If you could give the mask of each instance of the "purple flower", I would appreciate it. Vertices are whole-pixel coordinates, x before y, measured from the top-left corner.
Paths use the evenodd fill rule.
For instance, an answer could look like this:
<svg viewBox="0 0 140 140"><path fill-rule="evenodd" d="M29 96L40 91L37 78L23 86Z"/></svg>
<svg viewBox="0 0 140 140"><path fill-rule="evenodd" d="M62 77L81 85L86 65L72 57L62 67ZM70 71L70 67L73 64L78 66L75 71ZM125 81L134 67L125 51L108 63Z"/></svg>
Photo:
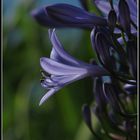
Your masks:
<svg viewBox="0 0 140 140"><path fill-rule="evenodd" d="M128 30L129 32L130 28L130 21L135 27L137 24L137 2L134 0L116 0L118 1L114 2L113 7L118 17L119 22L124 29L124 30ZM111 4L107 1L99 0L94 0L94 2L99 9L104 15L107 19L109 13L112 9L112 8ZM136 30L132 25L132 30L130 31L135 32L136 32Z"/></svg>
<svg viewBox="0 0 140 140"><path fill-rule="evenodd" d="M128 68L127 64L126 61L127 63L126 53L122 47L116 39L116 41L114 44L113 40L113 36L112 38L111 34L107 28L94 28L91 33L91 39L93 50L96 51L96 54L98 58L100 63L107 69L111 72L111 71L113 72L118 71L117 68L118 70L116 63L117 65L116 61L120 59L120 64L124 65L123 66ZM117 59L116 57L115 55L117 55Z"/></svg>
<svg viewBox="0 0 140 140"><path fill-rule="evenodd" d="M108 24L111 30L113 31L116 25L117 20L117 16L115 10L114 9L110 10L110 11L108 15Z"/></svg>
<svg viewBox="0 0 140 140"><path fill-rule="evenodd" d="M113 8L109 5L111 4L107 1L101 0L94 0L94 2L101 12L107 17L107 16L109 13L109 11ZM127 2L128 5L130 10L131 17L135 22L137 19L137 2L134 0L126 0L128 1L123 0L123 1ZM118 7L118 2L120 2L120 0L115 0L117 1L113 3L113 7L117 13L119 12Z"/></svg>
<svg viewBox="0 0 140 140"><path fill-rule="evenodd" d="M124 30L125 31L129 34L131 29L129 28L131 28L130 25L131 19L130 14L130 10L128 5L126 1L124 0L120 0L119 3L118 7L119 9L119 21Z"/></svg>
<svg viewBox="0 0 140 140"><path fill-rule="evenodd" d="M52 95L65 86L73 82L84 78L88 76L90 76L94 77L99 76L108 75L108 72L101 67L100 67L97 65L88 64L74 58L65 51L61 45L55 33L55 30L50 30L49 33L50 39L53 46L50 56L50 58L43 57L40 59L40 63L43 70L44 70L43 74L43 78L41 81L41 85L49 91L44 95L39 104L41 105L43 103Z"/></svg>
<svg viewBox="0 0 140 140"><path fill-rule="evenodd" d="M51 27L71 27L86 28L90 28L90 29L97 25L102 26L106 26L107 24L107 20L102 17L96 16L96 15L92 13L92 14L83 9L67 4L53 4L55 5L46 6L42 8L34 10L32 13L32 15L38 23L39 23L44 26Z"/></svg>

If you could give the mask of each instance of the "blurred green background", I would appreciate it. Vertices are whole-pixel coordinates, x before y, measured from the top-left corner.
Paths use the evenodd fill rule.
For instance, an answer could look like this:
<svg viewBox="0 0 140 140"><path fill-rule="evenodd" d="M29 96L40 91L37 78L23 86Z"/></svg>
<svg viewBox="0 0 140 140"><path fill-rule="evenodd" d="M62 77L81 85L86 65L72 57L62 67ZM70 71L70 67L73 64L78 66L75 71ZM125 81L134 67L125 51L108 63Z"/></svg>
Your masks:
<svg viewBox="0 0 140 140"><path fill-rule="evenodd" d="M92 91L92 82L89 78L82 80L76 82L69 85L50 98L47 103L44 103L40 108L38 104L41 98L46 92L40 85L40 80L41 76L40 71L41 70L39 61L40 57L44 56L49 57L50 52L52 47L50 42L48 38L48 29L42 27L35 22L32 18L30 14L31 10L37 7L39 7L45 4L52 4L58 2L63 2L72 4L77 6L81 6L78 0L58 0L60 1L54 0L12 0L3 0L3 49L4 63L3 96L4 100L3 113L3 127L4 135L3 133L4 140L90 140L93 138L91 133L83 121L81 110L82 105L86 103L90 104L93 98ZM90 32L77 29L57 29L56 31L60 40L67 51L72 55L86 62L90 62L88 60L94 56L91 46L90 39Z"/></svg>

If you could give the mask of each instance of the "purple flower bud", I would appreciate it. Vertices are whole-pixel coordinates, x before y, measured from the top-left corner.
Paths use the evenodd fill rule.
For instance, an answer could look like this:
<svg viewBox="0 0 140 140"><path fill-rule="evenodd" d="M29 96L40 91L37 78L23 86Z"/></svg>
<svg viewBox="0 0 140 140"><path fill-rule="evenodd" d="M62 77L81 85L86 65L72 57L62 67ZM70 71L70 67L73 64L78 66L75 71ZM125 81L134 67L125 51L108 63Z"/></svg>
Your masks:
<svg viewBox="0 0 140 140"><path fill-rule="evenodd" d="M114 9L114 12L115 10L117 16L119 15L120 24L121 24L125 31L130 32L130 26L131 26L131 31L132 33L136 33L137 32L135 28L132 26L130 24L130 20L132 24L132 21L134 26L134 23L136 27L137 23L137 2L133 0L127 0L127 4L125 0L121 1L120 0L119 7L117 2L112 2L112 0L107 1L101 0L94 0L94 2L99 9L104 15L106 18L110 15L108 15L110 10L113 9ZM119 32L116 29L115 27L115 31ZM121 20L120 18L121 16Z"/></svg>
<svg viewBox="0 0 140 140"><path fill-rule="evenodd" d="M110 43L106 37L105 35L100 32L98 32L95 37L95 43L96 53L98 54L98 58L99 58L101 63L109 70L113 69L113 68L115 64L115 62L114 64L111 58L112 57L111 54L111 50L113 49L110 44Z"/></svg>
<svg viewBox="0 0 140 140"><path fill-rule="evenodd" d="M121 113L122 111L120 107L118 95L115 90L112 84L106 83L104 85L104 93L108 101L114 109L116 111Z"/></svg>
<svg viewBox="0 0 140 140"><path fill-rule="evenodd" d="M107 23L106 19L97 16L93 14L89 13L86 11L80 8L67 4L55 4L53 5L44 7L40 9L35 10L32 12L32 16L36 19L37 22L44 26L51 27L71 27L88 28L92 28L97 25L102 26L106 26L107 24Z"/></svg>
<svg viewBox="0 0 140 140"><path fill-rule="evenodd" d="M117 16L115 10L111 10L108 15L108 23L111 30L113 31L116 26L117 18Z"/></svg>
<svg viewBox="0 0 140 140"><path fill-rule="evenodd" d="M124 0L120 0L119 3L118 7L119 11L119 21L125 32L126 31L129 35L131 30L130 27L131 29L130 22L130 18L131 20L130 16L130 12L127 2Z"/></svg>
<svg viewBox="0 0 140 140"><path fill-rule="evenodd" d="M99 78L98 77L95 81L93 88L93 91L96 102L102 109L105 109L106 107L106 99L104 95L103 88L103 84L101 79Z"/></svg>

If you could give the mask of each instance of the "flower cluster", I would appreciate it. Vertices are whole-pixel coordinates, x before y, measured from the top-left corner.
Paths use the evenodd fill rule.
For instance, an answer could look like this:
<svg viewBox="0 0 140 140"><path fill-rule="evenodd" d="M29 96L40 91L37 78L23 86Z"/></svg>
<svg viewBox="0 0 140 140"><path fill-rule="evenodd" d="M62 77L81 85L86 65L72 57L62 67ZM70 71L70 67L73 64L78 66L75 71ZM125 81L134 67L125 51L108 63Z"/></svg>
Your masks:
<svg viewBox="0 0 140 140"><path fill-rule="evenodd" d="M46 27L55 28L70 27L87 29L91 31L91 35L90 37L92 45L93 50L96 54L98 59L98 63L94 61L90 64L78 60L65 51L57 37L54 29L49 29L49 36L53 47L49 58L43 57L40 59L40 63L43 70L42 75L41 85L47 89L47 93L43 97L40 102L40 105L45 102L48 98L54 94L59 90L65 86L75 81L79 80L88 76L92 77L94 85L93 86L93 93L95 98L95 104L91 108L86 104L82 107L83 115L84 119L92 133L96 136L98 140L102 139L103 137L107 136L108 139L120 140L131 139L136 139L137 135L136 119L137 115L136 110L137 81L137 2L134 0L118 0L114 2L111 0L106 1L100 0L95 0L90 3L95 5L98 10L102 13L102 16L97 16L96 13L90 13L89 2L86 0L80 0L81 4L84 8L80 8L67 4L56 4L48 6L33 10L32 15L39 24ZM92 114L95 114L99 121L101 126L99 133L95 131L92 125Z"/></svg>

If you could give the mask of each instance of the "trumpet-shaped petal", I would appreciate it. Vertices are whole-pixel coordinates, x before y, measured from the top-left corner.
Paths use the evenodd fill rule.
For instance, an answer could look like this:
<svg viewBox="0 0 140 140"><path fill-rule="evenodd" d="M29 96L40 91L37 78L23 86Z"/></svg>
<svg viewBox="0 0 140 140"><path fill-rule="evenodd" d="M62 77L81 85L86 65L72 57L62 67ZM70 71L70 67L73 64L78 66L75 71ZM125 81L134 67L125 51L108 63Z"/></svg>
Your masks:
<svg viewBox="0 0 140 140"><path fill-rule="evenodd" d="M108 72L102 68L97 65L87 64L81 61L74 58L63 49L55 33L55 30L50 30L49 33L50 39L52 43L53 46L50 58L43 57L40 59L40 63L43 70L44 70L43 75L43 77L41 81L41 85L49 91L43 96L43 97L40 102L40 105L46 101L50 96L54 94L59 90L65 86L73 82L84 78L88 76L96 77L97 76L108 75Z"/></svg>

